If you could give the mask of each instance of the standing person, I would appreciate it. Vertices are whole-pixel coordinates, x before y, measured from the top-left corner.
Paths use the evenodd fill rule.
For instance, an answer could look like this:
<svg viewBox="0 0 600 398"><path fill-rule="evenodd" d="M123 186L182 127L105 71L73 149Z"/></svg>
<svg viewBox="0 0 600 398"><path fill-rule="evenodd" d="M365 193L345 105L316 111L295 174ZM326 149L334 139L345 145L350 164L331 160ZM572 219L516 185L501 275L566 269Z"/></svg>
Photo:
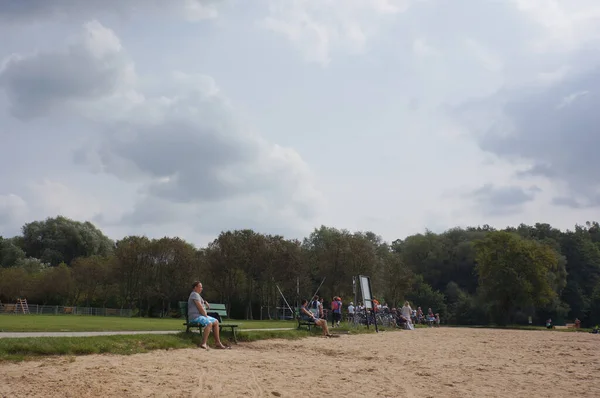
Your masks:
<svg viewBox="0 0 600 398"><path fill-rule="evenodd" d="M348 322L352 322L354 321L354 317L355 309L353 302L350 302L349 306L348 307L348 313L347 320Z"/></svg>
<svg viewBox="0 0 600 398"><path fill-rule="evenodd" d="M310 310L315 316L315 317L319 318L319 296L317 295L315 295L311 303Z"/></svg>
<svg viewBox="0 0 600 398"><path fill-rule="evenodd" d="M308 301L305 299L303 299L301 304L300 311L300 315L301 319L308 320L312 320L317 326L321 327L323 331L323 335L326 337L331 337L332 335L328 332L327 320L315 317L313 313L308 309Z"/></svg>
<svg viewBox="0 0 600 398"><path fill-rule="evenodd" d="M403 317L407 320L407 328L411 330L412 330L413 326L412 321L412 317L413 311L408 301L405 301L404 305L401 309L401 313Z"/></svg>
<svg viewBox="0 0 600 398"><path fill-rule="evenodd" d="M375 298L372 299L372 303L373 311L375 312L379 312L381 308L380 302Z"/></svg>
<svg viewBox="0 0 600 398"><path fill-rule="evenodd" d="M338 296L337 296L332 299L331 307L332 311L332 327L338 326L339 328L342 315L342 302L340 297Z"/></svg>
<svg viewBox="0 0 600 398"><path fill-rule="evenodd" d="M188 299L188 321L191 323L195 323L200 324L203 328L203 341L200 347L204 349L208 349L207 341L211 330L212 329L217 348L223 349L230 348L222 344L220 340L220 329L218 320L212 317L208 316L206 310L209 306L207 302L200 295L203 289L203 284L199 281L195 281L192 286L192 291Z"/></svg>
<svg viewBox="0 0 600 398"><path fill-rule="evenodd" d="M325 319L325 317L323 305L324 298L322 297L317 301L318 305L318 317L322 319Z"/></svg>

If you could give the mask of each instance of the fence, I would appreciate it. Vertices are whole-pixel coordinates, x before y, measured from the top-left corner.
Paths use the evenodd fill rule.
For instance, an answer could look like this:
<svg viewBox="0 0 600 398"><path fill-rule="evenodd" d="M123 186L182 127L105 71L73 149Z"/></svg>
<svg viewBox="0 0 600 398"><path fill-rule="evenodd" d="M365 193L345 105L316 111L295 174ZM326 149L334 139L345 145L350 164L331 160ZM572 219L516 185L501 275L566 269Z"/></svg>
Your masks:
<svg viewBox="0 0 600 398"><path fill-rule="evenodd" d="M28 306L30 314L65 315L81 315L104 316L132 317L132 309L126 309L101 308L91 307L67 306L53 306L45 305L29 304ZM19 307L18 309L16 304L0 304L0 314L23 314Z"/></svg>
<svg viewBox="0 0 600 398"><path fill-rule="evenodd" d="M261 320L266 319L287 320L295 318L294 314L289 308L285 307L272 307L262 306L261 309Z"/></svg>

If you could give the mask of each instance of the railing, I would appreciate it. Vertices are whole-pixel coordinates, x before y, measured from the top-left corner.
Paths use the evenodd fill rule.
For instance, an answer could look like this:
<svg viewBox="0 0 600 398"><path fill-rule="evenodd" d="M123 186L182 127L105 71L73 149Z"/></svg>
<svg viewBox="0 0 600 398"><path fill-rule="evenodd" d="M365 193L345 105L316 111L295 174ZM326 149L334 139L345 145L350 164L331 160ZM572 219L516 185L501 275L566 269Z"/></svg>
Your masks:
<svg viewBox="0 0 600 398"><path fill-rule="evenodd" d="M132 317L132 309L121 309L73 306L55 306L45 305L29 304L29 313L32 314L63 315L81 315L104 316ZM4 314L23 315L23 312L17 306L17 304L2 304L0 307L0 314Z"/></svg>

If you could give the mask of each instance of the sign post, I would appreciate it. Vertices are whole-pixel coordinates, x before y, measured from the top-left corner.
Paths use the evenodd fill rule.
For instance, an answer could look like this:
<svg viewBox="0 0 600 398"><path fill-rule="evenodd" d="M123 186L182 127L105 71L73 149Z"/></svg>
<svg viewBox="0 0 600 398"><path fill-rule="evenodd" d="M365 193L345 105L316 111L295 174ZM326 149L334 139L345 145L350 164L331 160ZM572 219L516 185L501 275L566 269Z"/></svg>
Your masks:
<svg viewBox="0 0 600 398"><path fill-rule="evenodd" d="M374 322L376 332L378 333L378 328L374 305L373 304L371 290L370 277L361 275L359 275L359 280L363 301L365 308L365 313L367 321L367 329L369 325L369 315L368 310L371 310L371 314L373 315L373 324Z"/></svg>

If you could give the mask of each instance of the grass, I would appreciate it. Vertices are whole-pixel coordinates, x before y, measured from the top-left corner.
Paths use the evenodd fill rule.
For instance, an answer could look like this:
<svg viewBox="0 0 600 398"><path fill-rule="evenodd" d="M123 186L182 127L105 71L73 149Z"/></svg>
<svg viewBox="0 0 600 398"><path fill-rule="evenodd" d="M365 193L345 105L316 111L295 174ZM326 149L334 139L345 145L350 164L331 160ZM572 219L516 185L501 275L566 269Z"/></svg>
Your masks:
<svg viewBox="0 0 600 398"><path fill-rule="evenodd" d="M93 354L108 354L127 355L148 352L152 350L163 349L197 348L201 342L200 334L183 332L178 334L158 335L124 335L80 337L46 337L24 338L0 338L0 361L19 361L54 356L75 356ZM248 342L267 339L280 338L293 340L322 334L320 329L313 329L309 331L296 329L279 331L266 330L260 331L246 331L242 329L237 334L238 342ZM363 327L354 329L343 326L332 331L348 332L352 334L365 333L374 333L374 328L367 329ZM221 339L225 342L231 344L231 334L224 331ZM210 335L209 346L214 341Z"/></svg>
<svg viewBox="0 0 600 398"><path fill-rule="evenodd" d="M127 355L146 352L157 349L172 349L196 347L200 344L200 334L191 334L181 333L168 335L128 335L81 337L47 337L25 338L6 338L0 339L0 361L17 361L49 356L69 356L106 353Z"/></svg>
<svg viewBox="0 0 600 398"><path fill-rule="evenodd" d="M111 317L75 315L0 315L0 332L73 332L96 331L155 331L184 330L183 319L137 318ZM223 323L233 323L238 324L241 330L246 329L287 328L296 327L295 321L262 321L228 320Z"/></svg>

